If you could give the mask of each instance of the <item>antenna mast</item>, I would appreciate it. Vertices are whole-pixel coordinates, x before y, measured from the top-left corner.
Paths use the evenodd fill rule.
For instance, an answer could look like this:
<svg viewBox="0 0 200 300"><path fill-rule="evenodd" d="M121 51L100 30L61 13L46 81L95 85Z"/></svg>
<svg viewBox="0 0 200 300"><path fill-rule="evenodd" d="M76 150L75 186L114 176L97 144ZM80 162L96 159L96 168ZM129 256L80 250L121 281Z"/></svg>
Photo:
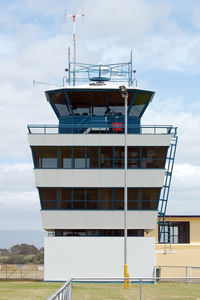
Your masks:
<svg viewBox="0 0 200 300"><path fill-rule="evenodd" d="M73 37L74 55L73 70L73 86L75 86L75 75L76 59L76 40L75 29L76 17L84 17L84 13L80 14L77 14L76 12L73 14L65 14L64 16L65 18L70 17L74 18L73 19Z"/></svg>

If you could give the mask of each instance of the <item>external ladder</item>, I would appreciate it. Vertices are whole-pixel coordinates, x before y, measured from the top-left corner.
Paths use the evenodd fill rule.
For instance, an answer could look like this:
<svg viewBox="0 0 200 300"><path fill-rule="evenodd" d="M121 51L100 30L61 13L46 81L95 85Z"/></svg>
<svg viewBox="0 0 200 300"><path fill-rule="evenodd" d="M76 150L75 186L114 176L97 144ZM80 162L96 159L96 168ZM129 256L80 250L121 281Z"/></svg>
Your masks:
<svg viewBox="0 0 200 300"><path fill-rule="evenodd" d="M175 130L172 134L172 136L170 146L168 150L167 155L165 167L165 176L164 185L162 189L161 190L159 201L158 223L158 225L160 229L158 238L160 243L162 235L165 234L165 217L167 206L168 199L171 182L175 156L176 152L177 144L178 137ZM165 238L163 241L165 242Z"/></svg>

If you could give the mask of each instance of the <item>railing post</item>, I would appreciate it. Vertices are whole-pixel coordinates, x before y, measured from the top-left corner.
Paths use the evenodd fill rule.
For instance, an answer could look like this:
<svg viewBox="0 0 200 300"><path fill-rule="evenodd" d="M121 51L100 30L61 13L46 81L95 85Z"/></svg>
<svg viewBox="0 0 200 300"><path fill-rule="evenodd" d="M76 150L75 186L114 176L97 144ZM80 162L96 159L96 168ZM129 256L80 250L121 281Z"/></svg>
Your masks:
<svg viewBox="0 0 200 300"><path fill-rule="evenodd" d="M142 279L140 279L140 300L142 300Z"/></svg>

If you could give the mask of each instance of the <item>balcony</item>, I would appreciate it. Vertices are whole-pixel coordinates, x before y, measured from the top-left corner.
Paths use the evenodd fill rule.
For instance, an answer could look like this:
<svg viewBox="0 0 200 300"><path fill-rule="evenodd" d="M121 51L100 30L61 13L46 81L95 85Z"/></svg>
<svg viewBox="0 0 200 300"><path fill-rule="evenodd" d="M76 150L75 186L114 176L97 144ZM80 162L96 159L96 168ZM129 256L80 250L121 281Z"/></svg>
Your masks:
<svg viewBox="0 0 200 300"><path fill-rule="evenodd" d="M27 125L29 135L30 134L124 134L124 123L119 121L120 122L112 122L114 123L106 122L93 122L91 119L88 123L81 122L74 124L35 124ZM172 125L148 125L128 124L128 134L161 135L171 135L175 137L177 133L177 127L173 127Z"/></svg>

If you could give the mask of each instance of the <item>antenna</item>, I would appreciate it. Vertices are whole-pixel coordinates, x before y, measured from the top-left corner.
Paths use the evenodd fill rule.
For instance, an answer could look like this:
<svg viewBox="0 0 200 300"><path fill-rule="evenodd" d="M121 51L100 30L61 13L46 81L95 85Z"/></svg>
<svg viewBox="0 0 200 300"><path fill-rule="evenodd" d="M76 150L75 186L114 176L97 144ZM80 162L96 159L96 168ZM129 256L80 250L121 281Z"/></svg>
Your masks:
<svg viewBox="0 0 200 300"><path fill-rule="evenodd" d="M73 84L75 87L75 74L76 58L76 40L75 29L76 17L84 17L84 13L80 14L77 14L76 12L73 14L66 14L65 13L64 18L72 17L73 19L73 40L74 50L73 48L74 52L74 56L73 69Z"/></svg>

